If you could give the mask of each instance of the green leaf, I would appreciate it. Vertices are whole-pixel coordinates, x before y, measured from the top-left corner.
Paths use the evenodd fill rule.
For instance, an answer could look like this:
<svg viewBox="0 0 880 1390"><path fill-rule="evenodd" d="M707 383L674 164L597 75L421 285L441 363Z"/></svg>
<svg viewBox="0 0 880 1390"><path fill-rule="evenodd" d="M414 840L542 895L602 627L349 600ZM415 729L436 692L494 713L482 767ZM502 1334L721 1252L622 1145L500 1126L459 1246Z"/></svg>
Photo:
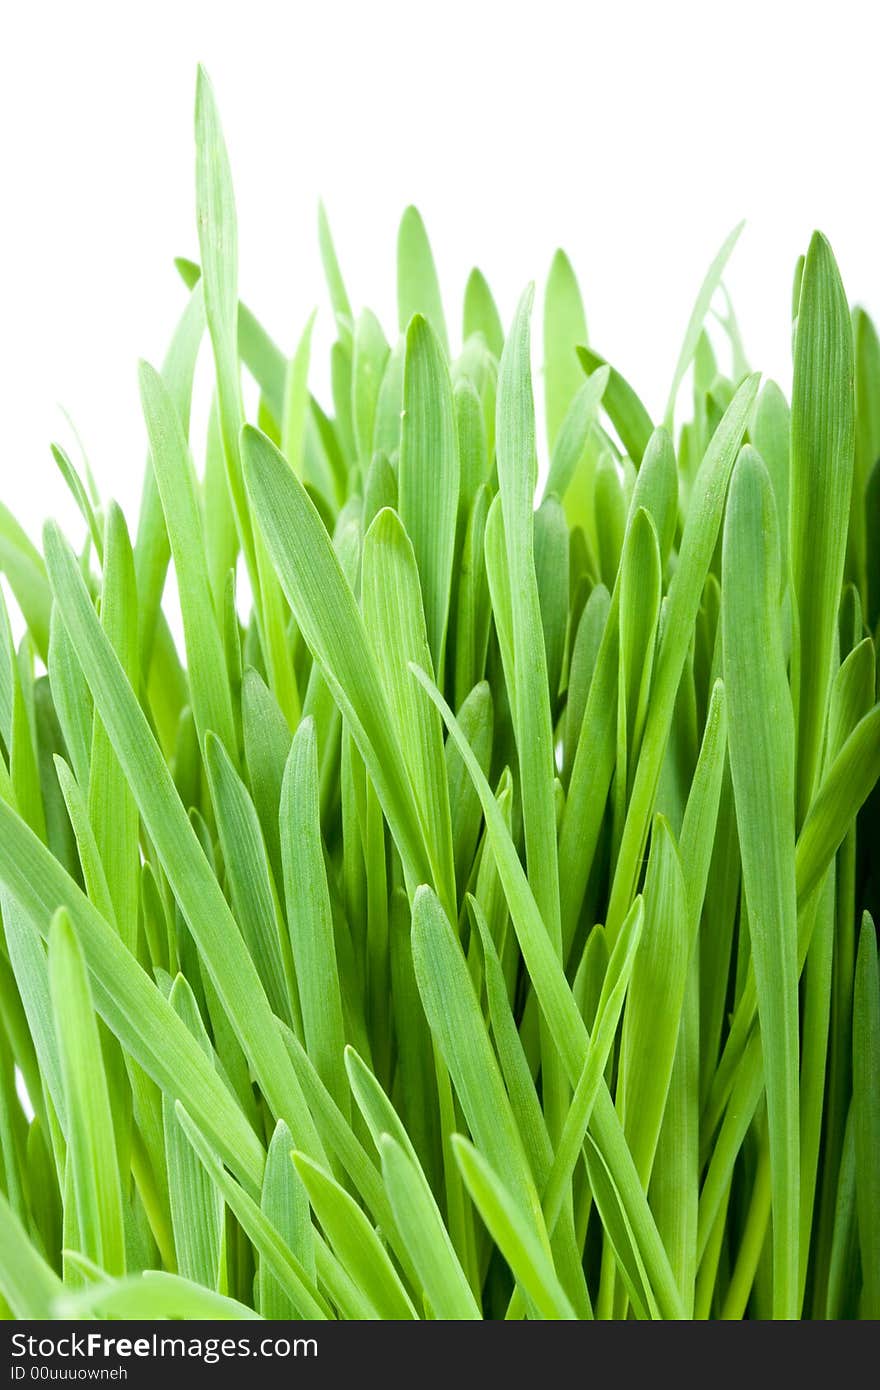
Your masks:
<svg viewBox="0 0 880 1390"><path fill-rule="evenodd" d="M238 438L242 413L238 367L237 222L229 161L212 86L203 67L198 68L195 117L196 147L196 204L205 312L215 360L221 425L233 500L249 567L253 565L252 539L246 513L238 452Z"/></svg>
<svg viewBox="0 0 880 1390"><path fill-rule="evenodd" d="M562 673L568 620L569 594L569 531L561 504L555 496L545 498L534 517L535 578L537 583L548 674L548 690L552 709L556 705Z"/></svg>
<svg viewBox="0 0 880 1390"><path fill-rule="evenodd" d="M648 512L639 507L628 529L619 571L620 615L620 634L618 652L617 747L615 806L618 826L622 826L633 772L636 767L649 704L662 591L660 551L656 530Z"/></svg>
<svg viewBox="0 0 880 1390"><path fill-rule="evenodd" d="M59 444L52 444L50 447L53 458L82 516L86 523L99 560L103 561L103 535L91 501L84 485L66 451Z"/></svg>
<svg viewBox="0 0 880 1390"><path fill-rule="evenodd" d="M51 618L47 668L53 702L65 742L69 760L83 794L88 793L93 717L90 691L56 607Z"/></svg>
<svg viewBox="0 0 880 1390"><path fill-rule="evenodd" d="M314 310L307 321L293 356L288 365L285 377L284 394L284 407L281 423L281 448L299 478L304 476L304 450L309 411L308 373L310 360L311 340L316 314Z"/></svg>
<svg viewBox="0 0 880 1390"><path fill-rule="evenodd" d="M486 1029L462 951L438 898L425 886L417 891L413 907L412 946L416 978L429 1025L444 1058L472 1134L495 1167L506 1174L513 1197L528 1220L541 1222L538 1196L500 1072Z"/></svg>
<svg viewBox="0 0 880 1390"><path fill-rule="evenodd" d="M754 375L741 385L715 431L694 482L676 568L666 596L666 618L656 662L653 690L643 737L643 743L610 897L606 924L613 938L632 898L646 839L681 677L693 633L700 600L721 525L728 484L757 391L758 379Z"/></svg>
<svg viewBox="0 0 880 1390"><path fill-rule="evenodd" d="M565 497L585 450L592 425L609 383L609 368L601 367L577 391L573 397L559 428L553 448L550 466L544 490L544 496L554 493L561 499Z"/></svg>
<svg viewBox="0 0 880 1390"><path fill-rule="evenodd" d="M304 1038L308 1054L330 1094L346 1116L349 1112L349 1090L344 1065L345 1036L339 974L330 901L320 832L317 745L313 720L307 718L300 723L291 746L282 785L280 814L281 842L290 937L302 1012Z"/></svg>
<svg viewBox="0 0 880 1390"><path fill-rule="evenodd" d="M571 1085L578 1082L588 1054L590 1038L553 947L510 836L501 809L445 701L424 673L413 667L413 672L441 713L478 792L499 873L525 964ZM640 1249L663 1317L680 1318L681 1302L608 1090L603 1083L596 1101L592 1124L597 1145L619 1188L624 1207Z"/></svg>
<svg viewBox="0 0 880 1390"><path fill-rule="evenodd" d="M202 528L194 471L180 422L162 378L145 362L140 367L141 398L150 442L151 457L163 505L178 582L185 635L193 709L202 744L208 729L212 730L231 753L237 750L225 659L206 565Z"/></svg>
<svg viewBox="0 0 880 1390"><path fill-rule="evenodd" d="M572 265L564 251L558 248L552 260L545 291L543 328L545 404L548 446L552 456L562 425L573 399L582 385L582 376L575 348L587 342L587 328L581 295Z"/></svg>
<svg viewBox="0 0 880 1390"><path fill-rule="evenodd" d="M85 1254L113 1276L125 1273L125 1250L122 1197L109 1092L84 957L68 914L61 908L52 920L48 941L48 960L50 992L61 1066L67 1118L66 1134L80 1240Z"/></svg>
<svg viewBox="0 0 880 1390"><path fill-rule="evenodd" d="M433 878L449 912L455 909L455 882L448 785L443 753L442 726L437 713L422 699L407 669L411 660L429 670L431 663L414 550L398 515L385 508L374 520L364 542L362 577L362 603L367 633L377 658L394 719L397 738L419 809L422 837L431 858Z"/></svg>
<svg viewBox="0 0 880 1390"><path fill-rule="evenodd" d="M726 239L709 268L701 286L688 324L671 386L664 419L665 428L672 434L674 411L679 389L697 348L704 322L714 295L720 284L726 265L745 223L741 222L733 230Z"/></svg>
<svg viewBox="0 0 880 1390"><path fill-rule="evenodd" d="M385 1134L379 1139L383 1175L397 1222L419 1276L427 1299L435 1317L444 1320L480 1320L481 1313L456 1255L439 1210L421 1168L410 1154L391 1135Z"/></svg>
<svg viewBox="0 0 880 1390"><path fill-rule="evenodd" d="M497 458L510 593L515 684L512 701L522 788L523 817L528 868L537 903L552 941L560 944L559 891L553 778L555 770L546 655L535 565L533 501L537 480L534 409L531 389L529 321L534 290L528 289L522 297L506 344L500 367L497 414Z"/></svg>
<svg viewBox="0 0 880 1390"><path fill-rule="evenodd" d="M280 911L256 810L223 745L213 732L208 732L205 743L205 762L235 916L274 1013L290 1021L292 1005L285 955L289 961L289 951L282 951Z"/></svg>
<svg viewBox="0 0 880 1390"><path fill-rule="evenodd" d="M453 851L457 896L462 896L472 870L482 819L479 799L454 744L450 739L445 746L446 771L449 789L450 816L453 829ZM473 750L484 773L490 771L494 729L494 709L490 689L485 681L473 687L459 708L458 717L463 733Z"/></svg>
<svg viewBox="0 0 880 1390"><path fill-rule="evenodd" d="M469 692L484 677L492 616L489 597L484 544L487 520L490 508L490 495L488 485L484 484L477 491L467 520L458 575L458 600L455 629L455 707L460 710Z"/></svg>
<svg viewBox="0 0 880 1390"><path fill-rule="evenodd" d="M640 466L649 439L654 428L649 414L636 393L625 378L600 355L587 346L577 346L577 355L583 369L591 380L597 378L607 369L606 383L602 393L602 404L619 436L624 448L636 467Z"/></svg>
<svg viewBox="0 0 880 1390"><path fill-rule="evenodd" d="M88 809L113 906L115 921L124 942L134 951L136 944L139 865L139 827L137 807L121 765L98 713L94 714L88 787ZM101 602L101 625L134 689L139 685L139 629L134 559L124 519L117 505L111 503L107 517L104 572Z"/></svg>
<svg viewBox="0 0 880 1390"><path fill-rule="evenodd" d="M819 882L861 808L880 778L880 705L876 705L858 723L827 770L798 837L795 860L798 902L805 903Z"/></svg>
<svg viewBox="0 0 880 1390"><path fill-rule="evenodd" d="M460 1135L454 1135L453 1140L455 1155L469 1191L488 1229L504 1255L517 1281L533 1302L541 1317L554 1320L574 1320L576 1316L565 1294L546 1249L525 1217L521 1207L486 1158Z"/></svg>
<svg viewBox="0 0 880 1390"><path fill-rule="evenodd" d="M178 1102L176 1108L177 1118L194 1150L216 1188L284 1290L294 1303L301 1317L325 1320L329 1315L329 1309L310 1275L258 1205L227 1173L221 1161L182 1104Z"/></svg>
<svg viewBox="0 0 880 1390"><path fill-rule="evenodd" d="M355 325L352 371L352 415L357 456L364 465L371 457L378 398L390 351L386 338L376 317L368 310L363 310Z"/></svg>
<svg viewBox="0 0 880 1390"><path fill-rule="evenodd" d="M832 669L834 635L846 550L854 456L854 373L852 331L846 297L830 245L820 233L813 235L805 264L796 329L791 424L791 498L790 543L792 581L798 620L798 654L793 683L797 732L797 812L799 824L807 813L820 772L822 741Z"/></svg>
<svg viewBox="0 0 880 1390"><path fill-rule="evenodd" d="M754 417L750 430L751 440L766 466L773 485L779 528L781 577L783 585L787 583L789 568L789 528L791 475L790 452L791 413L784 395L774 381L767 381L762 388L756 403Z"/></svg>
<svg viewBox="0 0 880 1390"><path fill-rule="evenodd" d="M403 407L403 382L405 362L406 337L402 334L393 347L387 360L377 400L374 426L373 453L383 452L390 459L396 460L399 453L401 432L401 414Z"/></svg>
<svg viewBox="0 0 880 1390"><path fill-rule="evenodd" d="M305 640L316 659L338 707L345 716L378 793L411 883L427 881L431 872L419 830L419 814L392 734L393 722L360 612L325 528L307 494L277 450L260 432L247 427L242 440L249 488L284 590Z"/></svg>
<svg viewBox="0 0 880 1390"><path fill-rule="evenodd" d="M333 310L338 322L342 322L350 328L353 323L353 314L339 266L326 212L323 203L319 201L318 210L318 232L320 252Z"/></svg>
<svg viewBox="0 0 880 1390"><path fill-rule="evenodd" d="M0 1191L0 1290L16 1319L45 1321L52 1318L55 1300L64 1293L61 1281L35 1248L4 1194Z"/></svg>
<svg viewBox="0 0 880 1390"><path fill-rule="evenodd" d="M798 1258L799 1188L797 903L794 854L794 727L779 624L779 557L774 498L769 478L757 454L745 448L734 470L724 534L722 600L724 675L729 707L729 746L758 1002L767 1095L773 1214L774 1317L798 1317Z"/></svg>
<svg viewBox="0 0 880 1390"><path fill-rule="evenodd" d="M400 460L398 474L400 515L413 546L421 580L429 644L435 669L442 674L450 597L460 481L457 430L451 382L443 348L429 321L417 313L407 328Z"/></svg>
<svg viewBox="0 0 880 1390"><path fill-rule="evenodd" d="M87 894L101 915L110 923L116 924L116 914L97 841L82 793L69 767L62 758L56 756L54 762L59 783L76 841L77 849Z"/></svg>
<svg viewBox="0 0 880 1390"><path fill-rule="evenodd" d="M146 826L220 998L267 1099L278 1117L287 1118L295 1134L301 1129L306 1140L315 1139L302 1113L295 1105L296 1081L276 1033L272 1013L253 963L244 946L241 935L179 799L166 764L95 613L73 557L55 528L49 525L46 535L47 557L56 600L91 687L96 706L126 775Z"/></svg>
<svg viewBox="0 0 880 1390"><path fill-rule="evenodd" d="M293 1161L308 1193L311 1204L343 1267L354 1278L363 1294L373 1307L378 1318L392 1320L411 1320L416 1318L416 1312L379 1238L356 1203L331 1176L302 1153L294 1153Z"/></svg>
<svg viewBox="0 0 880 1390"><path fill-rule="evenodd" d="M18 523L5 506L0 501L0 570L5 576L23 616L40 656L45 659L48 649L51 598L43 560Z"/></svg>
<svg viewBox="0 0 880 1390"><path fill-rule="evenodd" d="M178 1271L182 1276L210 1289L217 1289L220 1269L222 1205L208 1175L196 1157L178 1122L173 1098L167 1094L163 1098L163 1119L171 1214ZM213 1051L191 988L183 976L178 975L169 994L169 1004L193 1036L209 1061L214 1065Z"/></svg>
<svg viewBox="0 0 880 1390"><path fill-rule="evenodd" d="M666 821L659 815L655 821L644 891L645 923L641 945L635 960L625 1010L621 1042L617 1105L622 1117L624 1132L643 1186L647 1192L670 1083L684 998L689 953L686 890L679 852Z"/></svg>
<svg viewBox="0 0 880 1390"><path fill-rule="evenodd" d="M506 980L485 912L477 899L468 894L467 907L472 926L479 935L483 959L483 971L493 1037L515 1121L525 1149L536 1185L540 1191L546 1181L553 1158L553 1153L528 1061L509 1000Z"/></svg>
<svg viewBox="0 0 880 1390"><path fill-rule="evenodd" d="M398 232L397 265L398 325L402 333L406 331L414 315L423 316L430 324L445 357L449 359L449 345L437 273L423 220L415 206L409 206L403 214Z"/></svg>
<svg viewBox="0 0 880 1390"><path fill-rule="evenodd" d="M273 1228L278 1231L313 1281L315 1277L315 1255L309 1203L306 1191L292 1163L293 1141L290 1131L283 1121L278 1121L270 1142L261 1195L261 1208ZM264 1318L281 1320L296 1319L298 1307L279 1282L266 1262L261 1262L258 1278L260 1312Z"/></svg>
<svg viewBox="0 0 880 1390"><path fill-rule="evenodd" d="M603 979L586 1059L576 1085L542 1196L542 1205L548 1228L552 1232L558 1217L567 1185L572 1180L577 1162L586 1142L593 1111L615 1040L619 1021L632 976L644 927L645 916L642 897L637 897L616 942Z"/></svg>
<svg viewBox="0 0 880 1390"><path fill-rule="evenodd" d="M657 1319L660 1314L651 1290L620 1192L600 1151L590 1135L586 1136L587 1170L593 1196L603 1227L614 1253L618 1268L621 1272L629 1299L638 1317Z"/></svg>
<svg viewBox="0 0 880 1390"><path fill-rule="evenodd" d="M493 355L499 360L503 349L504 336L502 322L488 283L484 275L477 267L470 272L465 289L463 315L463 338L465 342L473 333L481 333Z"/></svg>
<svg viewBox="0 0 880 1390"><path fill-rule="evenodd" d="M861 1316L870 1319L880 1317L880 1095L877 1088L878 1069L880 1065L880 973L878 963L876 932L870 916L866 913L862 921L857 954L853 1011L853 1117L858 1225L863 1281Z"/></svg>
<svg viewBox="0 0 880 1390"><path fill-rule="evenodd" d="M190 1280L164 1271L148 1270L138 1277L113 1281L103 1281L75 1295L66 1294L56 1299L53 1311L58 1318L77 1320L94 1315L102 1319L147 1321L160 1319L204 1321L260 1320L260 1316L245 1304L212 1291Z"/></svg>

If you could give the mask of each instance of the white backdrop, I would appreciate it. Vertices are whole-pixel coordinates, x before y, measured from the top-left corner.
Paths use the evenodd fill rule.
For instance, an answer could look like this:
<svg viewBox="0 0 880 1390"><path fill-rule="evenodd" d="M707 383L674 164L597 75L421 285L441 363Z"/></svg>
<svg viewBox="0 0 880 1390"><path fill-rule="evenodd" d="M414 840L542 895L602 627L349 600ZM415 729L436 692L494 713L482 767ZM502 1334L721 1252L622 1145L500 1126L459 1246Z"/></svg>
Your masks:
<svg viewBox="0 0 880 1390"><path fill-rule="evenodd" d="M312 306L321 305L324 343L331 333L314 232L317 198L325 198L355 308L369 302L393 329L396 222L405 204L415 200L426 218L454 326L467 271L477 261L490 279L506 320L524 283L543 279L556 244L568 249L581 279L593 343L629 376L653 411L660 415L684 327L703 272L728 231L742 217L749 219L727 277L752 363L788 384L791 269L815 225L830 235L850 297L879 310L876 38L867 3L631 3L400 3L396 0L214 3L154 0L146 6L79 0L74 4L19 3L4 23L0 78L3 291L0 363L3 421L0 495L35 536L48 511L69 522L72 510L48 452L51 438L72 439L58 403L73 414L102 491L117 495L133 521L145 448L134 374L139 355L158 362L184 297L171 258L195 253L192 115L196 63L203 60L214 80L230 150L239 211L242 294L290 351Z"/></svg>

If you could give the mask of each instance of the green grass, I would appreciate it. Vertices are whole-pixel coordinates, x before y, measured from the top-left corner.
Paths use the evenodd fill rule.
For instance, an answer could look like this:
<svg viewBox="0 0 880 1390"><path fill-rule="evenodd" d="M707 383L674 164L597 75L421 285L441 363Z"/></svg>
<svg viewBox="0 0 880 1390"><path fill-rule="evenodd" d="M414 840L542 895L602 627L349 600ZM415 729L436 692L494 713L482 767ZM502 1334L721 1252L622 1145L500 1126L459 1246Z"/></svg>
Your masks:
<svg viewBox="0 0 880 1390"><path fill-rule="evenodd" d="M311 318L286 357L238 298L236 217L229 166L212 89L200 72L196 104L198 263L178 262L189 296L160 371L142 363L140 384L149 459L136 529L58 445L52 455L83 519L77 551L51 522L39 551L0 505L0 567L14 611L0 605L0 1312L8 1318L880 1318L880 982L875 924L880 888L880 714L876 673L880 615L880 341L866 313L849 307L829 243L817 232L795 274L793 401L747 366L732 311L706 326L740 228L725 241L697 294L659 428L632 384L592 346L573 265L557 251L543 297L544 428L536 422L531 373L534 290L525 291L506 336L486 277L475 269L464 291L461 342L446 320L431 246L417 210L404 212L398 242L398 326L390 339L369 309L354 315L323 208L318 233L335 326L328 405L310 393ZM195 362L204 340L215 365L215 394L206 439L189 428ZM179 651L161 601L173 566L184 638ZM245 421L243 375L260 391L256 422Z"/></svg>

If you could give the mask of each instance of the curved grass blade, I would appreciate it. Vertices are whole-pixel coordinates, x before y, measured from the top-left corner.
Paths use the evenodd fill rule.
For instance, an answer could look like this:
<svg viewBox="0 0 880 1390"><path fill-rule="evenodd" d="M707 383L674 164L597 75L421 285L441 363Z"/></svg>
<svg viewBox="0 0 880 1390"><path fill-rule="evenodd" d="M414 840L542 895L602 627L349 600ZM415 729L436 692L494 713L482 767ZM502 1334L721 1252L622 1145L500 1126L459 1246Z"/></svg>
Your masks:
<svg viewBox="0 0 880 1390"><path fill-rule="evenodd" d="M713 297L720 284L726 265L745 223L741 221L727 237L708 270L701 286L688 324L671 386L664 419L665 426L671 435L674 421L674 410L679 389L696 351L705 320Z"/></svg>
<svg viewBox="0 0 880 1390"><path fill-rule="evenodd" d="M345 328L350 332L354 320L351 306L338 261L325 208L322 202L318 203L318 235L320 252L333 310L340 328Z"/></svg>
<svg viewBox="0 0 880 1390"><path fill-rule="evenodd" d="M880 778L880 703L861 719L844 743L826 772L798 837L795 859L798 901L801 905L807 901L818 884L857 814Z"/></svg>
<svg viewBox="0 0 880 1390"><path fill-rule="evenodd" d="M378 1318L385 1320L412 1320L418 1317L384 1247L358 1205L331 1176L302 1153L294 1152L293 1161L308 1194L310 1202L342 1265L355 1280L363 1295L373 1307Z"/></svg>
<svg viewBox="0 0 880 1390"><path fill-rule="evenodd" d="M75 1295L65 1294L56 1299L53 1310L56 1317L77 1320L92 1316L107 1319L147 1321L152 1319L194 1321L260 1320L260 1315L246 1304L213 1291L191 1280L165 1271L147 1270L137 1277L113 1281L103 1281Z"/></svg>
<svg viewBox="0 0 880 1390"><path fill-rule="evenodd" d="M592 380L604 370L608 371L607 381L602 394L602 403L628 455L636 467L640 466L645 449L654 428L650 416L636 393L625 378L601 356L587 346L578 346L576 350L581 366Z"/></svg>
<svg viewBox="0 0 880 1390"><path fill-rule="evenodd" d="M36 1249L3 1192L0 1192L0 1290L15 1319L47 1321L53 1317L55 1301L64 1293L62 1282Z"/></svg>
<svg viewBox="0 0 880 1390"><path fill-rule="evenodd" d="M560 425L554 445L548 474L544 490L544 497L554 492L560 499L564 498L586 447L591 427L609 385L609 369L601 366L576 392Z"/></svg>
<svg viewBox="0 0 880 1390"><path fill-rule="evenodd" d="M99 561L103 564L103 535L91 500L86 489L66 451L59 444L51 444L50 449L54 460L86 524Z"/></svg>
<svg viewBox="0 0 880 1390"><path fill-rule="evenodd" d="M39 655L45 660L48 650L51 597L42 557L7 508L0 501L0 571L5 575Z"/></svg>
<svg viewBox="0 0 880 1390"><path fill-rule="evenodd" d="M547 1250L524 1215L521 1207L486 1158L460 1135L454 1135L452 1140L455 1156L471 1196L493 1238L504 1255L517 1281L534 1304L541 1317L553 1320L576 1320L576 1315L560 1283Z"/></svg>

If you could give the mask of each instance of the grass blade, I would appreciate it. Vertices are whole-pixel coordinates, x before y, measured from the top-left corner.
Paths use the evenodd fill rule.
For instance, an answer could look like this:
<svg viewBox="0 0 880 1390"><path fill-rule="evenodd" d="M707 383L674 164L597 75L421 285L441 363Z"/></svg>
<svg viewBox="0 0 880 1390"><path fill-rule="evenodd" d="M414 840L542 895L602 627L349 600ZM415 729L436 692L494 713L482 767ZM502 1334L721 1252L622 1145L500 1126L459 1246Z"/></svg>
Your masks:
<svg viewBox="0 0 880 1390"><path fill-rule="evenodd" d="M790 545L793 588L797 606L799 643L794 691L797 726L797 811L799 824L807 813L820 770L821 746L831 676L834 630L846 552L854 458L854 373L852 331L846 298L830 245L820 233L814 234L805 263L795 338L795 359L791 423L791 492Z"/></svg>
<svg viewBox="0 0 880 1390"><path fill-rule="evenodd" d="M725 685L728 693L730 755L757 993L767 1095L773 1216L774 1317L798 1317L799 1212L797 914L794 856L794 728L778 619L779 559L775 505L769 478L757 454L744 449L734 471L724 535L722 598ZM753 585L736 582L744 574L755 576ZM760 645L766 659L756 664L754 654Z"/></svg>

